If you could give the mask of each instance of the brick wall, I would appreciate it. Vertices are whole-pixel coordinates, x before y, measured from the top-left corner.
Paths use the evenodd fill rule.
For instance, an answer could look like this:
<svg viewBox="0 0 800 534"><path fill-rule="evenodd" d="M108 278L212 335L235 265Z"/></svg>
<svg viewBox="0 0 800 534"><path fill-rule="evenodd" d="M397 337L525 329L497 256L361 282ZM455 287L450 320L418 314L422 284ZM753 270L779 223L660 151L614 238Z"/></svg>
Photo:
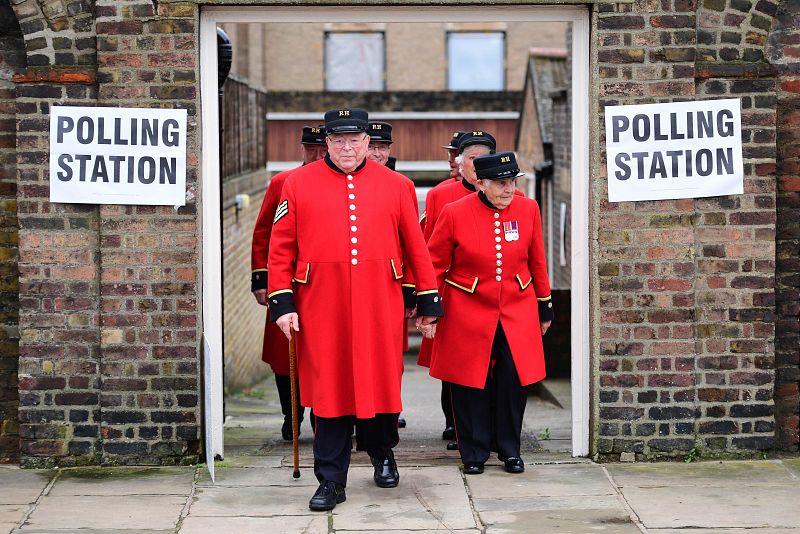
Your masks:
<svg viewBox="0 0 800 534"><path fill-rule="evenodd" d="M748 453L774 447L773 386L774 375L775 193L775 81L769 78L769 66L762 59L774 2L705 1L700 9L693 0L639 0L630 5L600 6L595 22L601 112L604 105L674 101L679 99L736 97L742 99L745 176L745 195L704 199L608 204L605 175L597 184L595 202L599 223L596 253L600 311L598 329L600 341L597 371L599 402L595 450L603 457L630 451L650 458L686 455L693 447L701 455Z"/></svg>
<svg viewBox="0 0 800 534"><path fill-rule="evenodd" d="M16 136L14 86L11 75L25 68L24 40L16 17L7 0L1 0L0 5L0 463L17 461L19 453L19 439L17 415L19 403L17 373L19 352L18 345L19 298L18 293L18 231L16 197Z"/></svg>
<svg viewBox="0 0 800 534"><path fill-rule="evenodd" d="M196 461L199 447L199 350L197 176L197 7L183 3L155 6L149 2L97 2L92 9L78 2L69 5L69 12L53 18L44 17L33 0L15 5L22 29L28 34L43 31L46 37L40 53L30 54L41 67L16 78L18 144L27 148L16 155L20 233L20 422L22 465L33 467L101 463L165 464ZM189 111L187 205L183 208L140 206L51 205L49 201L47 140L49 106L55 102L84 105L187 107Z"/></svg>
<svg viewBox="0 0 800 534"><path fill-rule="evenodd" d="M571 181L572 177L571 168L572 161L571 154L571 108L566 89L551 96L552 102L553 123L558 126L553 129L553 211L551 215L553 224L553 271L552 275L554 288L569 289L571 285L571 222L572 218L571 197ZM563 226L561 220L561 210L562 202L566 207L566 216ZM562 233L565 264L561 265Z"/></svg>
<svg viewBox="0 0 800 534"><path fill-rule="evenodd" d="M228 390L236 390L256 383L270 373L269 366L261 361L262 341L267 309L257 304L250 290L251 271L250 266L252 237L255 224L266 189L267 173L262 170L226 180L223 187L223 218L222 222L223 256L224 338L225 385ZM250 194L250 207L236 211L234 200L236 194Z"/></svg>
<svg viewBox="0 0 800 534"><path fill-rule="evenodd" d="M104 463L173 463L197 460L200 435L200 367L199 350L200 338L198 246L199 232L197 213L198 181L197 75L198 61L197 36L198 6L180 3L160 4L144 1L120 3L108 0L96 3L99 105L128 106L176 107L188 109L187 172L187 204L179 209L167 206L103 206L99 213L99 274L101 322L101 413Z"/></svg>
<svg viewBox="0 0 800 534"><path fill-rule="evenodd" d="M798 451L798 426L800 397L798 387L800 380L800 223L800 122L800 69L797 64L800 59L800 28L797 23L800 7L796 2L783 2L778 10L770 40L769 59L779 69L778 107L777 140L778 160L776 248L777 271L776 276L776 297L777 317L775 346L776 370L775 400L778 445L785 450Z"/></svg>

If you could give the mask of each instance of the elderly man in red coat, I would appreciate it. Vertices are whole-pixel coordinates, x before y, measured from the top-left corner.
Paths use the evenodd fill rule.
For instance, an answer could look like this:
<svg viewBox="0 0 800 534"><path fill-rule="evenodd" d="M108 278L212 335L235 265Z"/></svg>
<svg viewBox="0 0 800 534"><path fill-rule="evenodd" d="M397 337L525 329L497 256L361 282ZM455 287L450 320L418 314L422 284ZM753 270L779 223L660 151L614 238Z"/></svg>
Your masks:
<svg viewBox="0 0 800 534"><path fill-rule="evenodd" d="M364 427L365 446L375 467L374 480L379 487L395 487L400 480L392 450L399 440L396 421L401 410L402 340L398 324L404 312L401 282L405 270L412 270L417 292L417 327L424 327L443 314L430 258L418 224L407 178L368 159L367 112L359 109L337 109L325 113L328 153L325 159L297 169L285 182L281 201L275 215L269 254L269 302L271 317L288 337L292 328L298 335L298 362L302 405L311 407L316 415L314 446L314 470L320 485L308 505L313 510L329 510L345 500L345 488L350 458L353 417Z"/></svg>
<svg viewBox="0 0 800 534"><path fill-rule="evenodd" d="M270 181L254 228L251 253L251 291L259 304L267 306L268 251L273 220L281 195L284 182L295 168L277 173ZM283 440L292 441L291 414L291 397L288 354L288 341L275 324L267 320L265 326L262 348L262 361L270 365L274 374L284 420L281 430ZM301 140L301 151L304 165L322 159L327 151L324 128L319 126L303 126ZM299 421L303 421L303 407L298 405Z"/></svg>

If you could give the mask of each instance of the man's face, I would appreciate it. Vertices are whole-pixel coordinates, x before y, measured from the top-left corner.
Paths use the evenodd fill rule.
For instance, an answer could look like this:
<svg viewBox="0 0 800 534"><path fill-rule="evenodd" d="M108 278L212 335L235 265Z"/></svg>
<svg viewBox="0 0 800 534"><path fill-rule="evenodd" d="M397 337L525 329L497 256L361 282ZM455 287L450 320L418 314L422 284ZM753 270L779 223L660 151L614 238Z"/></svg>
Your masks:
<svg viewBox="0 0 800 534"><path fill-rule="evenodd" d="M391 152L391 144L386 142L376 141L370 141L368 147L368 158L382 165L386 165Z"/></svg>
<svg viewBox="0 0 800 534"><path fill-rule="evenodd" d="M456 160L457 155L458 157L458 149L448 149L448 161L450 168L450 177L454 179L458 180L460 176L458 163L457 165Z"/></svg>
<svg viewBox="0 0 800 534"><path fill-rule="evenodd" d="M304 164L308 164L323 158L327 152L327 145L311 144L303 144L301 150L302 150L303 160Z"/></svg>
<svg viewBox="0 0 800 534"><path fill-rule="evenodd" d="M466 147L463 153L463 161L461 165L461 171L464 178L466 180L474 186L477 184L477 178L474 167L474 159L479 156L489 154L490 148L484 145L472 145L467 147Z"/></svg>
<svg viewBox="0 0 800 534"><path fill-rule="evenodd" d="M368 135L363 132L357 132L353 133L334 134L327 136L326 141L329 154L332 162L340 169L345 172L350 172L359 166L364 160L368 151Z"/></svg>

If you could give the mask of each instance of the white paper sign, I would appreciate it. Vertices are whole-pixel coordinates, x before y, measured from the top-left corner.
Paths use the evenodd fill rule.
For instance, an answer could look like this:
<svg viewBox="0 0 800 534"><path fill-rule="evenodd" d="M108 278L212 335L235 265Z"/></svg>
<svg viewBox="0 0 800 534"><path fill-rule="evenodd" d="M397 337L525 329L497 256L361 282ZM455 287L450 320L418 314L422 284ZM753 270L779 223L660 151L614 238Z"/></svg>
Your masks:
<svg viewBox="0 0 800 534"><path fill-rule="evenodd" d="M606 142L609 198L610 202L691 198L738 194L743 194L743 176L740 99L722 99L658 104L606 107Z"/></svg>
<svg viewBox="0 0 800 534"><path fill-rule="evenodd" d="M185 206L187 109L160 109L52 106L50 121L50 201L56 203L118 204Z"/></svg>

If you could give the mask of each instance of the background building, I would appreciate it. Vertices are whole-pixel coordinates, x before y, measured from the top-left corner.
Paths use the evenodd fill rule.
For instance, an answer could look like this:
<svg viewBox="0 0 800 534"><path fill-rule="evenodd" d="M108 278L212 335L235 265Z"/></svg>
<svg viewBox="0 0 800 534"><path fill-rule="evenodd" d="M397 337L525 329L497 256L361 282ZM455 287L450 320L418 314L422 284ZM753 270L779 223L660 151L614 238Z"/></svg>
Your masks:
<svg viewBox="0 0 800 534"><path fill-rule="evenodd" d="M303 126L321 124L325 111L344 105L365 107L372 118L393 124L392 155L398 158L397 169L416 181L421 212L428 187L450 175L444 145L456 130L483 130L493 133L500 149L514 150L519 121L528 50L531 44L560 44L565 47L567 24L518 22L482 24L222 24L233 45L232 81L224 90L226 124L223 157L225 163L223 205L225 209L224 239L225 337L226 383L231 390L246 387L262 378L269 369L260 362L260 340L264 309L256 304L249 290L249 252L251 232L269 177L280 171L300 166L299 134ZM253 154L252 147L262 141L266 150L261 159L242 162L243 155ZM235 194L250 195L250 208L236 209ZM263 106L267 108L265 142L260 133ZM520 185L533 195L533 172ZM567 364L562 373L570 371L568 344L562 355ZM570 324L568 306L565 310L564 325ZM569 328L560 333L569 341ZM569 273L564 297L568 300Z"/></svg>

